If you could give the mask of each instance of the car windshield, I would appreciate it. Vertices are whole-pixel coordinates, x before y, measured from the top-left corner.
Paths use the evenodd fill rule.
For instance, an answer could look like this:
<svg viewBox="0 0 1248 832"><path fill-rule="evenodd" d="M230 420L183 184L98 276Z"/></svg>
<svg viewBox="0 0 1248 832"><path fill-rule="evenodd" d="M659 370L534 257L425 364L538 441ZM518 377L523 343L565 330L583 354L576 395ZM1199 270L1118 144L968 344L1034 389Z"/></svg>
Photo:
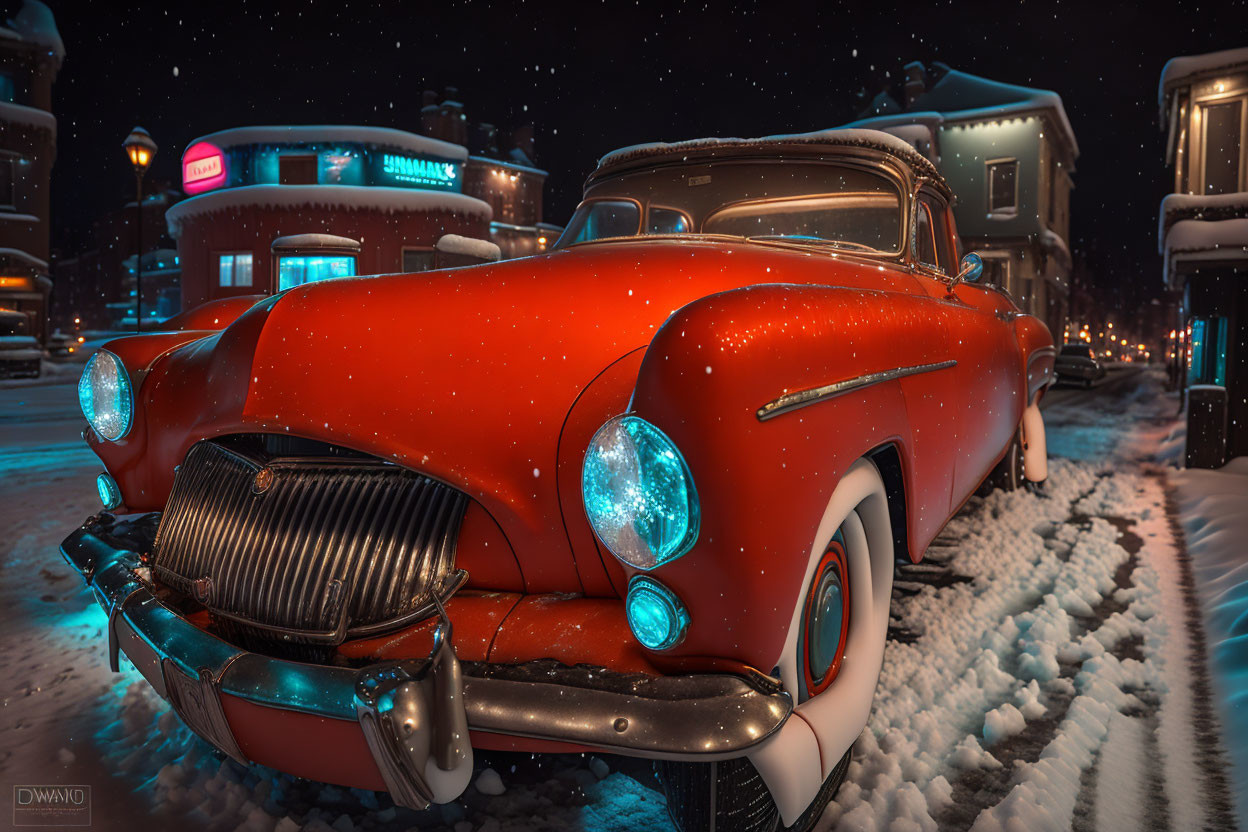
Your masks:
<svg viewBox="0 0 1248 832"><path fill-rule="evenodd" d="M1063 346L1060 355L1065 356L1076 357L1088 359L1092 358L1091 348L1083 345L1072 344Z"/></svg>
<svg viewBox="0 0 1248 832"><path fill-rule="evenodd" d="M900 252L903 202L898 182L882 173L845 163L779 159L722 161L705 164L664 167L610 179L594 185L568 225L555 248L606 238L695 233L828 246L851 251L892 254Z"/></svg>

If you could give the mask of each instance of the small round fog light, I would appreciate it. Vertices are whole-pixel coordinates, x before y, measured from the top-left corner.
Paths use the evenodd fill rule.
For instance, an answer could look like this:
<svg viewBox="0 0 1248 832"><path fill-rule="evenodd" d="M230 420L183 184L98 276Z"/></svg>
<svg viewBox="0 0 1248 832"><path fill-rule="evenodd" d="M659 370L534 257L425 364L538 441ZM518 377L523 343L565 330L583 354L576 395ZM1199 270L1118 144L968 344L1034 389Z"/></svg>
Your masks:
<svg viewBox="0 0 1248 832"><path fill-rule="evenodd" d="M122 501L120 490L114 479L108 473L102 473L97 476L97 490L103 506L107 510L112 510L121 505Z"/></svg>
<svg viewBox="0 0 1248 832"><path fill-rule="evenodd" d="M690 619L684 605L672 591L654 579L644 575L635 575L629 584L626 601L626 613L629 625L634 635L642 645L652 650L664 650L678 645L684 638Z"/></svg>

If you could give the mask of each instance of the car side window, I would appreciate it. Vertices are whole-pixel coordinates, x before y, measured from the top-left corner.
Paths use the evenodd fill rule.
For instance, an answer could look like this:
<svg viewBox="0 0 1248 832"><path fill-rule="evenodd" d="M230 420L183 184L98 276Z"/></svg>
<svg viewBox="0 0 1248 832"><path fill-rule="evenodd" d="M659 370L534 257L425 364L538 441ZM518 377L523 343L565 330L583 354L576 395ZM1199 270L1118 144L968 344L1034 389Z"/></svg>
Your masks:
<svg viewBox="0 0 1248 832"><path fill-rule="evenodd" d="M932 194L920 193L917 205L916 250L915 256L922 264L951 275L956 269L950 245L946 206Z"/></svg>
<svg viewBox="0 0 1248 832"><path fill-rule="evenodd" d="M647 233L652 235L689 233L691 229L691 224L686 214L682 211L675 209L656 206L651 206L648 211Z"/></svg>

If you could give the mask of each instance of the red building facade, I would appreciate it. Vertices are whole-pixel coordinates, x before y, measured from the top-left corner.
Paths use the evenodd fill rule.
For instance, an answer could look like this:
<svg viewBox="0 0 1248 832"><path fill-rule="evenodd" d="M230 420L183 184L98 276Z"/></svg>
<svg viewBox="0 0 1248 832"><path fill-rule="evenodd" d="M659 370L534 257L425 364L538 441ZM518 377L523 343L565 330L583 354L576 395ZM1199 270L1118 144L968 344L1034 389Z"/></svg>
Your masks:
<svg viewBox="0 0 1248 832"><path fill-rule="evenodd" d="M490 239L491 205L462 192L467 151L465 147L389 128L335 126L243 127L206 136L190 144L183 156L183 185L190 197L167 211L168 229L177 242L182 275L182 305L185 310L209 300L237 295L273 293L298 284L334 277L420 271L435 267L436 241L449 234L484 240ZM282 244L291 236L303 240L297 251ZM343 245L343 238L359 244L358 251Z"/></svg>

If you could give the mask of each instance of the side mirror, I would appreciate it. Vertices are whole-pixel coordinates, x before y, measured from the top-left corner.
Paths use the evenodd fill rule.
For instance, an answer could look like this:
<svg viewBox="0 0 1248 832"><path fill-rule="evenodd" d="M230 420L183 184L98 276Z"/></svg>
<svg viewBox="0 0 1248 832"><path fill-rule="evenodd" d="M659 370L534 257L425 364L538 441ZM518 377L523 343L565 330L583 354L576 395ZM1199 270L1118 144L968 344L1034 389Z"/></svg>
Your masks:
<svg viewBox="0 0 1248 832"><path fill-rule="evenodd" d="M951 292L956 285L963 282L975 283L981 278L983 271L983 260L977 253L970 252L963 256L958 274L951 279L948 287Z"/></svg>

